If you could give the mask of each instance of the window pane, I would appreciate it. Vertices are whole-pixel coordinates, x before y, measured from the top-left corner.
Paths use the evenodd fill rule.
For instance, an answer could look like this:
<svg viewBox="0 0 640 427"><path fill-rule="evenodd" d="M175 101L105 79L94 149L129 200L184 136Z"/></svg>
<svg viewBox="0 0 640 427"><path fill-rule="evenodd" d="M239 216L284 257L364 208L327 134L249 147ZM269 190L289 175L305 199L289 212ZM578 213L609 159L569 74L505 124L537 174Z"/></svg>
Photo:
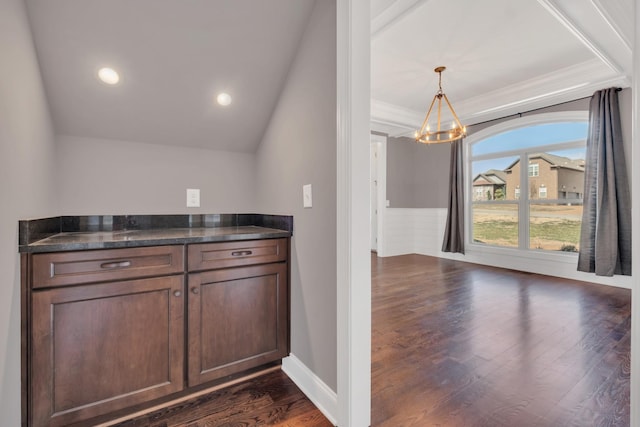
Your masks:
<svg viewBox="0 0 640 427"><path fill-rule="evenodd" d="M584 171L586 148L581 147L573 149L558 151L545 151L529 154L528 158L529 168L529 186L528 196L530 200L543 199L582 199L584 191Z"/></svg>
<svg viewBox="0 0 640 427"><path fill-rule="evenodd" d="M513 200L518 197L513 191L508 189L519 187L519 176L517 173L513 177L508 167L518 161L519 157L515 156L478 161L473 161L472 166L473 180L472 184L473 190L473 201L506 200ZM511 182L511 186L508 187L507 182Z"/></svg>
<svg viewBox="0 0 640 427"><path fill-rule="evenodd" d="M564 122L560 123L552 123L521 128L505 132L488 138L473 144L471 152L473 156L492 153L498 153L504 151L516 149L524 149L557 143L581 140L586 138L588 127L588 122Z"/></svg>
<svg viewBox="0 0 640 427"><path fill-rule="evenodd" d="M583 207L581 202L577 203L553 204L530 204L530 249L537 249L559 251L576 252L579 248L579 243L582 213Z"/></svg>
<svg viewBox="0 0 640 427"><path fill-rule="evenodd" d="M489 245L508 247L518 247L518 204L490 203L473 203L473 219L472 230L474 243L481 243Z"/></svg>
<svg viewBox="0 0 640 427"><path fill-rule="evenodd" d="M470 160L472 187L469 225L474 243L514 248L573 251L578 249L584 187L585 148L588 123L584 122L560 122L529 126L501 133L475 143L470 147L472 155Z"/></svg>

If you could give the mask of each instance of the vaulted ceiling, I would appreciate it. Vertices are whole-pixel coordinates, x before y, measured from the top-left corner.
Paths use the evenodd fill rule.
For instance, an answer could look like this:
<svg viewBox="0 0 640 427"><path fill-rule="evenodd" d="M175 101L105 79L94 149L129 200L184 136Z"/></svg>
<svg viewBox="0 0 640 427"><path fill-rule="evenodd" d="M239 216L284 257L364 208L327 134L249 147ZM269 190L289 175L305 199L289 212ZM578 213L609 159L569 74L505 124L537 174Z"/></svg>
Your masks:
<svg viewBox="0 0 640 427"><path fill-rule="evenodd" d="M395 136L409 135L420 126L438 86L438 75L432 70L441 65L448 67L442 76L443 88L464 124L471 124L591 95L595 90L613 86L629 86L632 72L633 0L517 0L372 0L372 29L371 71L372 129Z"/></svg>
<svg viewBox="0 0 640 427"><path fill-rule="evenodd" d="M283 86L312 9L313 0L63 0L26 0L37 52L56 132L65 135L211 148L235 151L253 151L259 144ZM97 70L106 65L119 71L122 80L111 88L96 79ZM216 103L216 94L225 91L233 98L230 106L224 108Z"/></svg>
<svg viewBox="0 0 640 427"><path fill-rule="evenodd" d="M57 134L251 152L257 148L279 96L313 7L314 0L110 0L26 0L35 45ZM434 67L444 65L443 88L466 125L588 95L599 88L630 85L633 26L633 0L371 0L371 71L372 129L395 136L411 134L420 124L438 85ZM105 65L118 69L122 80L112 88L96 79L97 70ZM215 96L224 90L232 96L232 104L226 108L215 103Z"/></svg>

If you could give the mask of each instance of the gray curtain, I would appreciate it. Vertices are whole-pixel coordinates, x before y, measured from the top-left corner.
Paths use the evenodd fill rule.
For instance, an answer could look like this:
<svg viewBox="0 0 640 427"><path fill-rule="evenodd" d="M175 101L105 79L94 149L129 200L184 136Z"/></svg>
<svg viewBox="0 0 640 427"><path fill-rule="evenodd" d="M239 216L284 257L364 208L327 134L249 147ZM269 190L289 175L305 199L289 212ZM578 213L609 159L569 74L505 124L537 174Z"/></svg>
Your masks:
<svg viewBox="0 0 640 427"><path fill-rule="evenodd" d="M612 276L616 274L631 275L631 202L621 129L617 89L611 88L595 92L591 99L590 105L585 170L584 203L578 263L578 271L592 272L600 276Z"/></svg>
<svg viewBox="0 0 640 427"><path fill-rule="evenodd" d="M448 212L445 232L442 250L444 252L464 253L464 192L463 169L463 143L461 138L451 143L450 175L449 178L449 195Z"/></svg>

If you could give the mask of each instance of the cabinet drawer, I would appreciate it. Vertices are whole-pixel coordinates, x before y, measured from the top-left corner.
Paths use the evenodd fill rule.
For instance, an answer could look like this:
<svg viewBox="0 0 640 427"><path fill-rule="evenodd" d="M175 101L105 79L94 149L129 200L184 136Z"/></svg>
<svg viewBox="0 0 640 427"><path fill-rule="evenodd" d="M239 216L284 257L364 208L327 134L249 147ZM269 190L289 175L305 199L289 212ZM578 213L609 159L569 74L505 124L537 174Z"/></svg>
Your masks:
<svg viewBox="0 0 640 427"><path fill-rule="evenodd" d="M266 239L264 240L244 241L189 245L188 250L188 267L189 271L194 271L260 264L282 261L287 260L287 239Z"/></svg>
<svg viewBox="0 0 640 427"><path fill-rule="evenodd" d="M34 254L32 266L33 288L38 288L96 282L165 275L184 272L184 254L183 246L158 246L156 247L130 248L103 250L66 252L39 254Z"/></svg>

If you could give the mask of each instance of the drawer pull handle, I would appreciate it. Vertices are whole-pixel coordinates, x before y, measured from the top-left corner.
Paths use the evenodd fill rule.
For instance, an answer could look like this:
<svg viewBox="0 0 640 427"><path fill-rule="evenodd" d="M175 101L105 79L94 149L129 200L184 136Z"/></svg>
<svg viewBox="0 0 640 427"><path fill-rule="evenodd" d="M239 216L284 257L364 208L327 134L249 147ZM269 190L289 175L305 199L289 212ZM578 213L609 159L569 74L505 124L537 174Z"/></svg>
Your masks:
<svg viewBox="0 0 640 427"><path fill-rule="evenodd" d="M230 254L233 256L247 256L252 254L252 251L250 250L244 250L240 251L235 251Z"/></svg>
<svg viewBox="0 0 640 427"><path fill-rule="evenodd" d="M173 295L176 297L180 297L181 295L181 291L177 290L173 292Z"/></svg>
<svg viewBox="0 0 640 427"><path fill-rule="evenodd" d="M197 294L195 295L199 294L199 289L197 287L193 287L191 290L193 294Z"/></svg>
<svg viewBox="0 0 640 427"><path fill-rule="evenodd" d="M117 262L111 262L103 263L99 266L103 269L109 269L126 268L131 266L131 261L119 261Z"/></svg>

